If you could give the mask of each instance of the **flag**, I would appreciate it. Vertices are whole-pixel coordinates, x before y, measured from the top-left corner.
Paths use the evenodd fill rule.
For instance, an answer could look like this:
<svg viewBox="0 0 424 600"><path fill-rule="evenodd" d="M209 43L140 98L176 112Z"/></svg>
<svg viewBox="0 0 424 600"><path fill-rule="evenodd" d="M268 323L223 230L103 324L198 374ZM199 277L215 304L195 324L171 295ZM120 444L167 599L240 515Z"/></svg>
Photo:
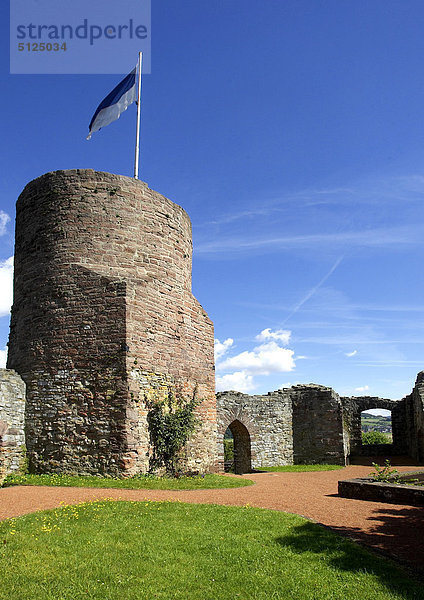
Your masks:
<svg viewBox="0 0 424 600"><path fill-rule="evenodd" d="M130 104L137 100L136 69L135 67L112 91L98 106L93 116L89 126L89 134L87 140L91 138L93 132L97 131L101 128L106 126L120 117L120 114L126 110Z"/></svg>

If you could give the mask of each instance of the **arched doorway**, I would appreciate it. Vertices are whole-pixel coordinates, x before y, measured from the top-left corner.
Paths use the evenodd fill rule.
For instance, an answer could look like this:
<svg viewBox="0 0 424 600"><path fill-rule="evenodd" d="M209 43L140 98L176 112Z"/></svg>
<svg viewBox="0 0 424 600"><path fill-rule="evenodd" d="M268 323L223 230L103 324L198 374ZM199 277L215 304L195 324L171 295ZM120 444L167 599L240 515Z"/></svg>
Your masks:
<svg viewBox="0 0 424 600"><path fill-rule="evenodd" d="M349 437L349 444L350 450L349 461L353 463L365 457L384 456L388 458L405 454L404 433L404 405L399 401L375 397L354 397L344 399L346 402L343 407L344 412L343 421L346 426L345 432Z"/></svg>
<svg viewBox="0 0 424 600"><path fill-rule="evenodd" d="M233 469L229 469L230 464L227 464L227 470L233 470L233 472L237 474L243 474L251 471L251 444L249 432L245 426L238 420L234 420L229 426L223 439L231 440L231 435L233 440Z"/></svg>

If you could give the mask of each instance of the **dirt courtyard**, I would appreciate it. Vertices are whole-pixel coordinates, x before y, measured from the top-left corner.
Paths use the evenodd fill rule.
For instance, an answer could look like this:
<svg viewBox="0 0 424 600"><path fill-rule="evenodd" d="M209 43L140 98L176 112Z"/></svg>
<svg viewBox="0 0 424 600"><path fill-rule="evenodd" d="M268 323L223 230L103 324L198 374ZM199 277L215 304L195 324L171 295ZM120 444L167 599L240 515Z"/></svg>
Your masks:
<svg viewBox="0 0 424 600"><path fill-rule="evenodd" d="M42 487L13 487L0 489L0 520L32 512L57 507L62 502L69 504L89 500L107 498L127 500L178 500L191 503L207 503L242 506L248 504L253 506L299 514L388 555L400 562L409 564L415 570L424 573L424 507L391 504L342 498L338 496L338 480L367 476L373 468L363 465L351 465L343 469L335 471L296 473L255 473L242 476L255 482L253 486L239 488L183 491ZM416 470L417 466L404 460L402 466L397 467L399 471Z"/></svg>

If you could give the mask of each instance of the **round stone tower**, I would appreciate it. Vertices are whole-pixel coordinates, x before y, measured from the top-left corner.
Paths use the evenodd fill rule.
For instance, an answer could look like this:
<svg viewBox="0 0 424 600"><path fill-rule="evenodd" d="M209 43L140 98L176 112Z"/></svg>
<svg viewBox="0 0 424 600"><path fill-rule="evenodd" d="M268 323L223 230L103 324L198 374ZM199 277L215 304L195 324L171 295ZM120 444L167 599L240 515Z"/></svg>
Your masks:
<svg viewBox="0 0 424 600"><path fill-rule="evenodd" d="M216 466L216 409L214 389L213 324L191 293L192 240L190 219L183 209L139 181L126 177L89 170L71 170L48 173L28 184L17 201L14 294L7 366L20 374L27 385L26 442L31 468L37 472L61 472L129 474L147 470L150 455L146 400L165 398L170 391L188 398L195 393L201 402L197 412L200 425L186 449L185 466L190 469L211 470Z"/></svg>

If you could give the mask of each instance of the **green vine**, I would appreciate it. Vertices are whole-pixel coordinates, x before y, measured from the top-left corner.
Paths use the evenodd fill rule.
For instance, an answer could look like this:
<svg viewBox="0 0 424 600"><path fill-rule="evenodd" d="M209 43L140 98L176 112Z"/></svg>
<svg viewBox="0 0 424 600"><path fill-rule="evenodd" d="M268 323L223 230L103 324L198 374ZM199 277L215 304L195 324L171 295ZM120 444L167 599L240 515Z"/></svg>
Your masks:
<svg viewBox="0 0 424 600"><path fill-rule="evenodd" d="M165 400L145 399L148 410L147 419L151 444L154 452L150 458L149 471L153 472L163 467L167 475L175 476L177 469L177 462L179 453L184 447L194 430L197 422L194 412L200 401L196 399L196 389L190 400L185 400L179 390L175 391L169 391Z"/></svg>
<svg viewBox="0 0 424 600"><path fill-rule="evenodd" d="M26 446L21 444L20 449L20 453L19 468L18 473L21 475L25 475L29 473L29 460Z"/></svg>
<svg viewBox="0 0 424 600"><path fill-rule="evenodd" d="M0 486L1 488L3 482L6 477L6 473L5 454L5 449L0 444Z"/></svg>

